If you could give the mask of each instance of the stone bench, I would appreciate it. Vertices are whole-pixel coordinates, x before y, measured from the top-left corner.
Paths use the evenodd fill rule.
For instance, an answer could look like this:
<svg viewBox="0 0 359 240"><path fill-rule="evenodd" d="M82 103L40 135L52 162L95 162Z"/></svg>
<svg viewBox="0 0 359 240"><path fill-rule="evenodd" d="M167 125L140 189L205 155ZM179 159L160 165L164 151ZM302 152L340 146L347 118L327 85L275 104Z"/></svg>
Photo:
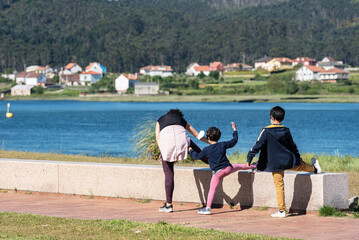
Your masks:
<svg viewBox="0 0 359 240"><path fill-rule="evenodd" d="M34 160L0 159L0 189L14 189L27 191L98 196L150 199L157 200L165 200L164 179L164 174L161 166L120 164L68 162ZM315 174L287 171L284 178L285 182L286 205L288 209L297 210L318 210L321 206L326 205L341 209L348 209L348 175L344 173L329 173ZM225 178L218 188L213 203L217 205L238 205L242 207L259 206L276 207L275 190L271 173L261 172L253 173L249 171L240 171ZM175 180L174 201L205 203L209 189L211 174L210 168L175 167Z"/></svg>

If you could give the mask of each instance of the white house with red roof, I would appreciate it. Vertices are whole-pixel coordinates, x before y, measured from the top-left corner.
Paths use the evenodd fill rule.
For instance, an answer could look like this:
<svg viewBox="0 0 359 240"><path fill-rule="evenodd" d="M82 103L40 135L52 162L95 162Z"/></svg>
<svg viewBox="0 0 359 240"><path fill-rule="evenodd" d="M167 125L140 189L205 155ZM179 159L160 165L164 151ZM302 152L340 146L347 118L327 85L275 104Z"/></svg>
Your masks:
<svg viewBox="0 0 359 240"><path fill-rule="evenodd" d="M210 71L210 66L203 65L201 66L195 66L194 68L194 72L193 76L198 76L201 72L205 75L208 76L210 74L211 70Z"/></svg>
<svg viewBox="0 0 359 240"><path fill-rule="evenodd" d="M295 65L302 64L304 66L315 66L317 62L316 59L314 59L307 57L298 57L295 59L293 59L293 66L297 66Z"/></svg>
<svg viewBox="0 0 359 240"><path fill-rule="evenodd" d="M156 66L151 65L144 67L140 68L140 74L145 75L152 76L150 77L157 76L166 77L173 76L173 71L171 67L172 66L160 65Z"/></svg>
<svg viewBox="0 0 359 240"><path fill-rule="evenodd" d="M96 62L94 62L90 63L85 69L85 72L96 72L102 75L103 76L106 72L106 67L102 66L100 63Z"/></svg>
<svg viewBox="0 0 359 240"><path fill-rule="evenodd" d="M70 63L66 65L62 73L63 74L67 75L71 74L75 74L83 71L83 70L78 64L74 63Z"/></svg>
<svg viewBox="0 0 359 240"><path fill-rule="evenodd" d="M15 79L17 84L24 84L25 82L26 76L30 73L26 72L21 72L17 74L16 73Z"/></svg>
<svg viewBox="0 0 359 240"><path fill-rule="evenodd" d="M91 71L87 71L89 72L84 72L80 74L80 84L84 86L89 85L90 85L97 82L102 78L102 74L97 72Z"/></svg>
<svg viewBox="0 0 359 240"><path fill-rule="evenodd" d="M185 75L190 76L194 76L195 71L195 67L197 67L200 65L197 63L192 63L188 66L187 67L187 71L186 69Z"/></svg>
<svg viewBox="0 0 359 240"><path fill-rule="evenodd" d="M37 85L45 86L45 84L47 81L47 79L44 74L40 73L33 72L29 72L27 76L26 74L25 81L25 85L32 85L39 86Z"/></svg>
<svg viewBox="0 0 359 240"><path fill-rule="evenodd" d="M121 74L115 81L115 87L117 92L120 93L125 93L128 89L129 88L134 88L135 83L138 83L139 81L137 74Z"/></svg>
<svg viewBox="0 0 359 240"><path fill-rule="evenodd" d="M296 73L296 80L303 81L307 81L318 80L322 82L335 82L339 79L348 79L350 73L341 69L335 68L334 68L327 70L317 66L302 66Z"/></svg>
<svg viewBox="0 0 359 240"><path fill-rule="evenodd" d="M211 62L209 66L211 72L212 71L224 71L225 69L225 65L221 62Z"/></svg>

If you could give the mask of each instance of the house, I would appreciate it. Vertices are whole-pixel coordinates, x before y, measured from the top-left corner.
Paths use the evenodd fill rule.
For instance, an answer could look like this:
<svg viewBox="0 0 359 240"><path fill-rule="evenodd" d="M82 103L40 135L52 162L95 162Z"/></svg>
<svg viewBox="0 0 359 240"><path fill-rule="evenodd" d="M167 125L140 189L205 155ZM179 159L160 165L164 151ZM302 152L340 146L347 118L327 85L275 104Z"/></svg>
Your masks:
<svg viewBox="0 0 359 240"><path fill-rule="evenodd" d="M266 70L268 69L267 63L271 60L272 60L272 58L267 56L265 56L261 58L254 61L254 68L256 69L260 69L258 68Z"/></svg>
<svg viewBox="0 0 359 240"><path fill-rule="evenodd" d="M307 57L297 57L297 58L293 60L293 66L295 66L299 64L302 64L304 66L315 66L317 62L315 61L317 60Z"/></svg>
<svg viewBox="0 0 359 240"><path fill-rule="evenodd" d="M225 67L223 63L221 62L211 62L209 66L211 72L212 71L224 71L225 69Z"/></svg>
<svg viewBox="0 0 359 240"><path fill-rule="evenodd" d="M80 74L80 84L84 86L89 85L90 85L97 82L102 78L102 74L97 72L89 71L88 72L84 72Z"/></svg>
<svg viewBox="0 0 359 240"><path fill-rule="evenodd" d="M30 72L26 75L25 80L25 85L29 85L40 86L44 87L46 82L47 82L47 79L44 74L40 73L32 72Z"/></svg>
<svg viewBox="0 0 359 240"><path fill-rule="evenodd" d="M24 84L25 82L25 80L26 76L30 73L25 72L21 72L21 73L16 74L15 79L16 79L16 83L19 84Z"/></svg>
<svg viewBox="0 0 359 240"><path fill-rule="evenodd" d="M121 74L117 79L116 77L115 83L115 87L117 92L120 93L124 93L128 90L127 89L131 87L134 88L135 83L138 83L139 81L137 77L137 74Z"/></svg>
<svg viewBox="0 0 359 240"><path fill-rule="evenodd" d="M158 83L150 82L146 83L140 82L138 82L134 84L134 94L139 95L154 95L158 94L159 90L159 85Z"/></svg>
<svg viewBox="0 0 359 240"><path fill-rule="evenodd" d="M280 57L282 58L274 58L270 60L267 64L267 70L270 71L286 69L290 69L293 68L293 60L290 59L285 57Z"/></svg>
<svg viewBox="0 0 359 240"><path fill-rule="evenodd" d="M191 63L187 68L186 73L185 71L185 75L191 76L195 76L194 75L195 70L194 67L198 67L200 65L197 63Z"/></svg>
<svg viewBox="0 0 359 240"><path fill-rule="evenodd" d="M320 73L325 71L325 70L317 66L302 66L301 68L296 71L296 80L301 81L305 81L320 80Z"/></svg>
<svg viewBox="0 0 359 240"><path fill-rule="evenodd" d="M80 74L68 74L66 75L62 75L61 77L67 86L79 86L80 84Z"/></svg>
<svg viewBox="0 0 359 240"><path fill-rule="evenodd" d="M350 73L341 69L336 68L332 68L328 70L323 69L323 68L316 66L302 66L296 73L296 80L302 81L306 81L319 80L322 82L334 82L334 83L339 79L348 79Z"/></svg>
<svg viewBox="0 0 359 240"><path fill-rule="evenodd" d="M317 66L321 67L326 70L328 70L332 68L335 68L344 69L345 66L342 61L336 61L334 58L330 57L324 57L323 60L318 62L317 65Z"/></svg>
<svg viewBox="0 0 359 240"><path fill-rule="evenodd" d="M320 75L321 75L320 78L321 82L331 82L335 83L337 80L341 79L345 79L345 80L349 79L349 75L350 73L342 69L336 68L332 68L325 71L326 72L321 72Z"/></svg>
<svg viewBox="0 0 359 240"><path fill-rule="evenodd" d="M225 72L230 72L244 70L252 70L253 68L252 66L242 63L231 63L233 64L229 64L225 66Z"/></svg>
<svg viewBox="0 0 359 240"><path fill-rule="evenodd" d="M101 74L103 76L106 72L106 67L102 66L100 63L96 62L94 62L90 63L85 69L85 72L95 72Z"/></svg>
<svg viewBox="0 0 359 240"><path fill-rule="evenodd" d="M149 65L149 66L144 67L140 68L140 74L144 75L148 75L152 77L154 76L158 76L165 77L173 76L173 71L171 67L171 66L162 65L156 66Z"/></svg>
<svg viewBox="0 0 359 240"><path fill-rule="evenodd" d="M71 74L75 74L83 71L81 67L78 64L74 63L70 63L68 64L67 64L62 72L62 74L66 75Z"/></svg>
<svg viewBox="0 0 359 240"><path fill-rule="evenodd" d="M12 88L11 89L11 96L30 96L31 94L31 89L35 86L31 85L17 85Z"/></svg>
<svg viewBox="0 0 359 240"><path fill-rule="evenodd" d="M37 69L41 67L37 65L31 65L33 66L26 67L25 71L28 72L33 72L37 70Z"/></svg>
<svg viewBox="0 0 359 240"><path fill-rule="evenodd" d="M193 76L198 76L201 72L205 75L207 76L209 75L211 71L209 66L196 66L195 65L194 70Z"/></svg>

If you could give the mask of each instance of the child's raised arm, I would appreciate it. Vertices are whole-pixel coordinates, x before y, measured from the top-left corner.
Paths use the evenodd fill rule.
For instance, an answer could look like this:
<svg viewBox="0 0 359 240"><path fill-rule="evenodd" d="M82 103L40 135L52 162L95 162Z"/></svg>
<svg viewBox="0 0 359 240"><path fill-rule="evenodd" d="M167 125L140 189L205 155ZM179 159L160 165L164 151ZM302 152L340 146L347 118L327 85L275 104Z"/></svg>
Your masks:
<svg viewBox="0 0 359 240"><path fill-rule="evenodd" d="M232 127L234 131L237 131L236 124L233 122L231 122Z"/></svg>

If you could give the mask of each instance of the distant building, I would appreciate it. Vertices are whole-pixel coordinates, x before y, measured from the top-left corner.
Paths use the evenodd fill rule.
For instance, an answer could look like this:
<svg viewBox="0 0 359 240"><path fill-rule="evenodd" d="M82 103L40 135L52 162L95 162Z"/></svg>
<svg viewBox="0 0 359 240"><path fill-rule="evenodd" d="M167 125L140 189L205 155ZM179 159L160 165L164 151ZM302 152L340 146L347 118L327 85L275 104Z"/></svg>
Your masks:
<svg viewBox="0 0 359 240"><path fill-rule="evenodd" d="M117 79L116 77L115 83L115 87L117 92L120 93L124 93L128 90L127 89L131 87L134 88L135 83L138 83L139 81L137 77L137 74L121 74Z"/></svg>
<svg viewBox="0 0 359 240"><path fill-rule="evenodd" d="M297 57L297 58L293 60L293 66L295 66L299 64L302 64L304 66L315 66L317 62L316 63L316 59L312 59L308 57Z"/></svg>
<svg viewBox="0 0 359 240"><path fill-rule="evenodd" d="M322 59L324 60L318 62L317 65L318 66L326 70L330 70L328 69L335 68L344 69L345 66L342 61L336 61L334 58L330 57L326 57Z"/></svg>
<svg viewBox="0 0 359 240"><path fill-rule="evenodd" d="M71 63L67 64L61 74L67 75L71 74L75 74L83 71L83 70L78 64L74 63Z"/></svg>
<svg viewBox="0 0 359 240"><path fill-rule="evenodd" d="M285 57L280 57L282 58L274 58L270 60L267 64L267 70L270 71L278 70L289 69L293 68L293 60L290 59Z"/></svg>
<svg viewBox="0 0 359 240"><path fill-rule="evenodd" d="M271 59L272 61L272 58L267 56L265 56L261 58L254 61L254 68L257 69L262 68L260 69L267 70L268 68L267 64Z"/></svg>
<svg viewBox="0 0 359 240"><path fill-rule="evenodd" d="M102 66L100 63L96 62L94 62L90 63L85 69L85 72L95 72L101 74L103 76L106 72L106 67Z"/></svg>
<svg viewBox="0 0 359 240"><path fill-rule="evenodd" d="M318 80L322 82L335 82L340 79L348 79L350 73L341 69L336 68L332 68L328 70L326 70L320 67L316 66L302 66L296 73L296 80L301 81L307 81Z"/></svg>
<svg viewBox="0 0 359 240"><path fill-rule="evenodd" d="M195 67L197 67L200 65L197 63L191 63L187 68L186 73L185 71L185 75L190 76L194 76L195 74Z"/></svg>
<svg viewBox="0 0 359 240"><path fill-rule="evenodd" d="M198 76L201 72L205 75L207 76L209 75L211 71L209 66L195 66L194 68L194 72L193 76Z"/></svg>
<svg viewBox="0 0 359 240"><path fill-rule="evenodd" d="M39 85L44 87L46 82L47 82L47 79L44 74L40 73L33 72L29 72L27 76L25 78L25 85L32 85L39 86Z"/></svg>
<svg viewBox="0 0 359 240"><path fill-rule="evenodd" d="M211 62L209 66L210 71L224 71L225 69L225 67L223 63L221 62Z"/></svg>
<svg viewBox="0 0 359 240"><path fill-rule="evenodd" d="M97 82L102 78L102 74L97 72L90 71L88 72L84 72L80 74L80 84L84 86L89 85L90 85Z"/></svg>
<svg viewBox="0 0 359 240"><path fill-rule="evenodd" d="M16 83L19 84L25 84L25 80L26 76L30 73L25 72L21 72L17 74L16 73L15 80L16 78Z"/></svg>
<svg viewBox="0 0 359 240"><path fill-rule="evenodd" d="M252 70L253 68L254 67L243 63L231 63L233 64L229 64L225 66L225 72L230 72L244 70Z"/></svg>
<svg viewBox="0 0 359 240"><path fill-rule="evenodd" d="M62 75L61 77L67 86L77 86L81 85L80 80L80 74L69 74L65 75Z"/></svg>
<svg viewBox="0 0 359 240"><path fill-rule="evenodd" d="M140 74L145 75L152 76L150 77L157 76L166 77L173 76L173 71L171 67L171 66L162 65L156 66L149 65L149 66L144 67L140 68Z"/></svg>
<svg viewBox="0 0 359 240"><path fill-rule="evenodd" d="M159 91L159 85L158 83L150 82L146 83L138 82L134 84L134 94L139 95L157 95Z"/></svg>
<svg viewBox="0 0 359 240"><path fill-rule="evenodd" d="M31 94L31 89L35 86L29 85L17 85L12 88L11 89L11 96L30 96Z"/></svg>

